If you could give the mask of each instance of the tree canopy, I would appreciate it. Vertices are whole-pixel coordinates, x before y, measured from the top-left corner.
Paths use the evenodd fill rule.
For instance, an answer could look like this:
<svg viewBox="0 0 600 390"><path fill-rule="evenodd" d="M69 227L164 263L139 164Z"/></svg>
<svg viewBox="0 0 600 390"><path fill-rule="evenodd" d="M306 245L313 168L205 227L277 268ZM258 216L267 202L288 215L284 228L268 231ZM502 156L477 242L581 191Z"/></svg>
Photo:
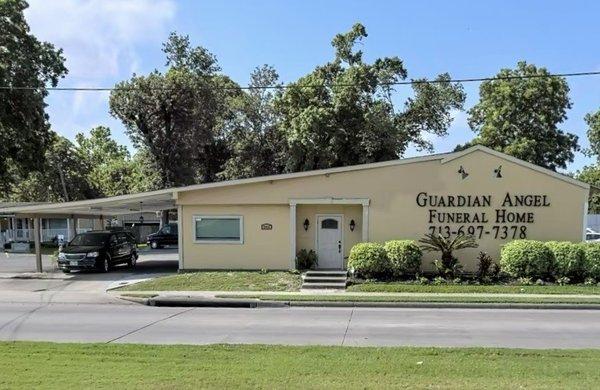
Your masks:
<svg viewBox="0 0 600 390"><path fill-rule="evenodd" d="M192 184L198 181L213 181L227 157L222 143L224 122L230 113L228 109L230 97L238 94L237 85L226 77L218 73L219 68L215 57L202 47L192 47L188 38L172 33L162 49L166 56L168 69L164 74L156 70L146 76L133 76L130 80L118 83L110 96L110 112L123 122L134 146L148 150L161 174L161 186L166 187Z"/></svg>
<svg viewBox="0 0 600 390"><path fill-rule="evenodd" d="M596 187L600 188L600 108L594 113L588 113L584 119L588 126L587 133L590 146L587 148L586 153L589 157L593 157L597 160L592 164L586 166L576 174L576 178ZM589 203L589 212L596 214L600 213L600 196L595 191L590 194Z"/></svg>
<svg viewBox="0 0 600 390"><path fill-rule="evenodd" d="M47 95L46 85L56 86L60 78L67 74L61 49L56 49L52 44L40 41L32 35L23 14L28 5L24 0L2 0L0 6L0 86L25 87L32 89L0 89L0 164L0 197L8 197L7 192L16 181L28 175L30 171L43 169L43 161L38 157L44 154L52 140L44 99Z"/></svg>
<svg viewBox="0 0 600 390"><path fill-rule="evenodd" d="M424 134L446 135L451 121L451 109L461 109L465 98L462 86L450 83L448 74L439 75L435 84L413 84L414 96L405 101L403 111L396 108L393 101L393 83L407 78L407 72L401 59L395 56L379 58L371 63L364 62L362 51L356 49L356 44L368 35L362 24L356 24L346 33L336 35L331 43L336 53L332 61L320 66L291 85L275 98L275 103L280 117L280 127L285 136L289 150L285 159L286 171L298 171L395 159L402 156L409 144L413 143L420 149L432 150L432 146Z"/></svg>
<svg viewBox="0 0 600 390"><path fill-rule="evenodd" d="M15 201L60 202L87 199L98 197L98 191L88 182L87 177L90 171L90 165L78 151L76 145L67 139L51 131L49 146L44 154L36 156L42 165L41 169L29 172L23 179L13 184L7 199Z"/></svg>
<svg viewBox="0 0 600 390"><path fill-rule="evenodd" d="M239 95L235 102L236 115L232 117L226 139L229 149L230 157L225 163L219 177L223 179L232 179L254 177L282 173L285 168L285 160L287 153L287 146L285 135L279 128L279 117L274 105L275 93L272 89L266 89L261 87L280 85L278 81L279 76L273 67L265 65L260 68L256 68L252 74L248 92Z"/></svg>
<svg viewBox="0 0 600 390"><path fill-rule="evenodd" d="M546 69L520 61L515 69L502 69L495 77L504 79L483 82L480 87L480 101L469 112L469 126L477 134L471 144L481 144L537 165L551 169L566 168L568 162L573 162L575 152L579 150L577 136L559 129L559 125L567 118L566 111L572 106L568 95L569 89L566 79L559 77L546 77L551 75Z"/></svg>
<svg viewBox="0 0 600 390"><path fill-rule="evenodd" d="M594 113L588 113L584 119L588 126L587 135L590 145L586 152L590 156L595 156L597 160L600 160L600 108Z"/></svg>

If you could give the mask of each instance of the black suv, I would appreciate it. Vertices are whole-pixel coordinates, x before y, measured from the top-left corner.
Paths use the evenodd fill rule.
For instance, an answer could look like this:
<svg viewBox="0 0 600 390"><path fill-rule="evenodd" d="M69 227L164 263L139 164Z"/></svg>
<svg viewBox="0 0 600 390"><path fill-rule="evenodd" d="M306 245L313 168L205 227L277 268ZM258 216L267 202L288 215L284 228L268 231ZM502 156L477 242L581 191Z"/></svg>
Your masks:
<svg viewBox="0 0 600 390"><path fill-rule="evenodd" d="M177 224L169 224L164 226L158 232L151 234L147 236L147 244L153 249L161 248L166 245L178 245L178 228Z"/></svg>
<svg viewBox="0 0 600 390"><path fill-rule="evenodd" d="M127 232L95 231L91 231L85 233L77 234L58 255L58 266L63 272L68 273L72 270L98 270L104 272L108 272L113 265L120 264L127 264L131 267L135 267L138 258L137 247L133 235Z"/></svg>

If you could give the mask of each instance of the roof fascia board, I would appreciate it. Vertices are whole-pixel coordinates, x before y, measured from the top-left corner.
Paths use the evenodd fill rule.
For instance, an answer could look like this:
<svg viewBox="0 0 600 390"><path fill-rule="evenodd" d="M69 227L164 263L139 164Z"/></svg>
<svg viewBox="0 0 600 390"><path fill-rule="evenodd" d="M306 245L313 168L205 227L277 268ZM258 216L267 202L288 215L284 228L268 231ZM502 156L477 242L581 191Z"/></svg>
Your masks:
<svg viewBox="0 0 600 390"><path fill-rule="evenodd" d="M570 177L545 168L536 165L490 148L480 145L476 145L465 150L447 155L446 157L442 159L441 163L444 164L460 158L476 151L481 151L524 167L553 177L566 182L583 188L588 190L590 189L590 185Z"/></svg>
<svg viewBox="0 0 600 390"><path fill-rule="evenodd" d="M337 204L344 205L353 204L357 204L365 206L369 206L370 202L370 198L293 198L289 200L289 204L293 206L295 205L310 204Z"/></svg>
<svg viewBox="0 0 600 390"><path fill-rule="evenodd" d="M132 194L115 196L113 197L93 199L77 201L66 202L46 204L40 204L28 206L18 206L14 207L0 208L0 212L5 213L11 213L16 212L25 213L29 212L34 213L37 211L50 210L59 210L67 208L80 207L92 207L101 204L115 202L149 198L162 195L171 194L174 189L167 189L156 191ZM166 202L169 199L165 199Z"/></svg>

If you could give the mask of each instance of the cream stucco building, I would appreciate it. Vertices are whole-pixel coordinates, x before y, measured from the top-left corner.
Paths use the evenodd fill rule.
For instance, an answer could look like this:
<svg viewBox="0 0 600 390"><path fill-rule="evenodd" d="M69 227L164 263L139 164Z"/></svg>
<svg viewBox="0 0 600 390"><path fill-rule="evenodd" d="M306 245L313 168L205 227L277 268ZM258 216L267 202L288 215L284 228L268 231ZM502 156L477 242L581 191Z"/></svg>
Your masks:
<svg viewBox="0 0 600 390"><path fill-rule="evenodd" d="M486 251L497 261L501 245L510 240L524 238L531 239L581 241L584 234L589 185L481 146L476 146L461 152L428 156L372 164L194 186L178 193L176 202L181 213L182 269L293 269L296 252L301 249L313 249L319 254L319 267L344 269L351 246L359 242L368 241L383 242L394 239L418 239L429 232L452 236L461 232L474 235L480 248L457 252L466 269L473 269L478 251ZM199 240L207 224L221 224L220 218L228 219L238 226L231 240ZM424 268L429 269L434 254L425 254Z"/></svg>
<svg viewBox="0 0 600 390"><path fill-rule="evenodd" d="M464 151L347 167L205 184L95 201L95 215L117 212L118 207L130 207L138 201L151 209L174 207L178 208L180 269L293 269L295 256L300 249L314 249L318 255L320 268L345 269L351 247L358 242L370 241L383 242L394 239L418 239L427 233L439 233L449 237L463 232L475 236L480 248L456 252L466 270L474 270L477 253L485 250L497 261L502 244L514 239L525 239L581 241L584 235L589 185L481 146L474 146ZM66 206L72 214L91 214L90 201L71 202L59 210L39 209L37 213L64 212ZM426 254L422 267L429 271L434 255ZM11 211L33 214L37 211L33 209Z"/></svg>

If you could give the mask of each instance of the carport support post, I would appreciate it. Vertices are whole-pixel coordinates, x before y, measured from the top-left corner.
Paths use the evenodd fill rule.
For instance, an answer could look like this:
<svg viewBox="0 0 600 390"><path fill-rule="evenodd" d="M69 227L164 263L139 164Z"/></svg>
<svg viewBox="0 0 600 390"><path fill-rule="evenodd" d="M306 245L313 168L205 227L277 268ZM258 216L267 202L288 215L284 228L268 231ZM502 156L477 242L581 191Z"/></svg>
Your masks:
<svg viewBox="0 0 600 390"><path fill-rule="evenodd" d="M66 238L69 241L74 238L77 233L78 218L74 216L71 219L71 228L70 237Z"/></svg>
<svg viewBox="0 0 600 390"><path fill-rule="evenodd" d="M289 269L296 269L295 258L296 260L296 203L291 202L289 210L290 214L289 219L289 232L290 236L289 241L290 248Z"/></svg>
<svg viewBox="0 0 600 390"><path fill-rule="evenodd" d="M41 222L39 217L35 216L33 219L34 227L34 245L35 249L36 267L36 272L40 273L43 272L42 264L41 245L41 235L40 222Z"/></svg>
<svg viewBox="0 0 600 390"><path fill-rule="evenodd" d="M169 210L162 210L161 212L159 228L161 229L169 223Z"/></svg>

